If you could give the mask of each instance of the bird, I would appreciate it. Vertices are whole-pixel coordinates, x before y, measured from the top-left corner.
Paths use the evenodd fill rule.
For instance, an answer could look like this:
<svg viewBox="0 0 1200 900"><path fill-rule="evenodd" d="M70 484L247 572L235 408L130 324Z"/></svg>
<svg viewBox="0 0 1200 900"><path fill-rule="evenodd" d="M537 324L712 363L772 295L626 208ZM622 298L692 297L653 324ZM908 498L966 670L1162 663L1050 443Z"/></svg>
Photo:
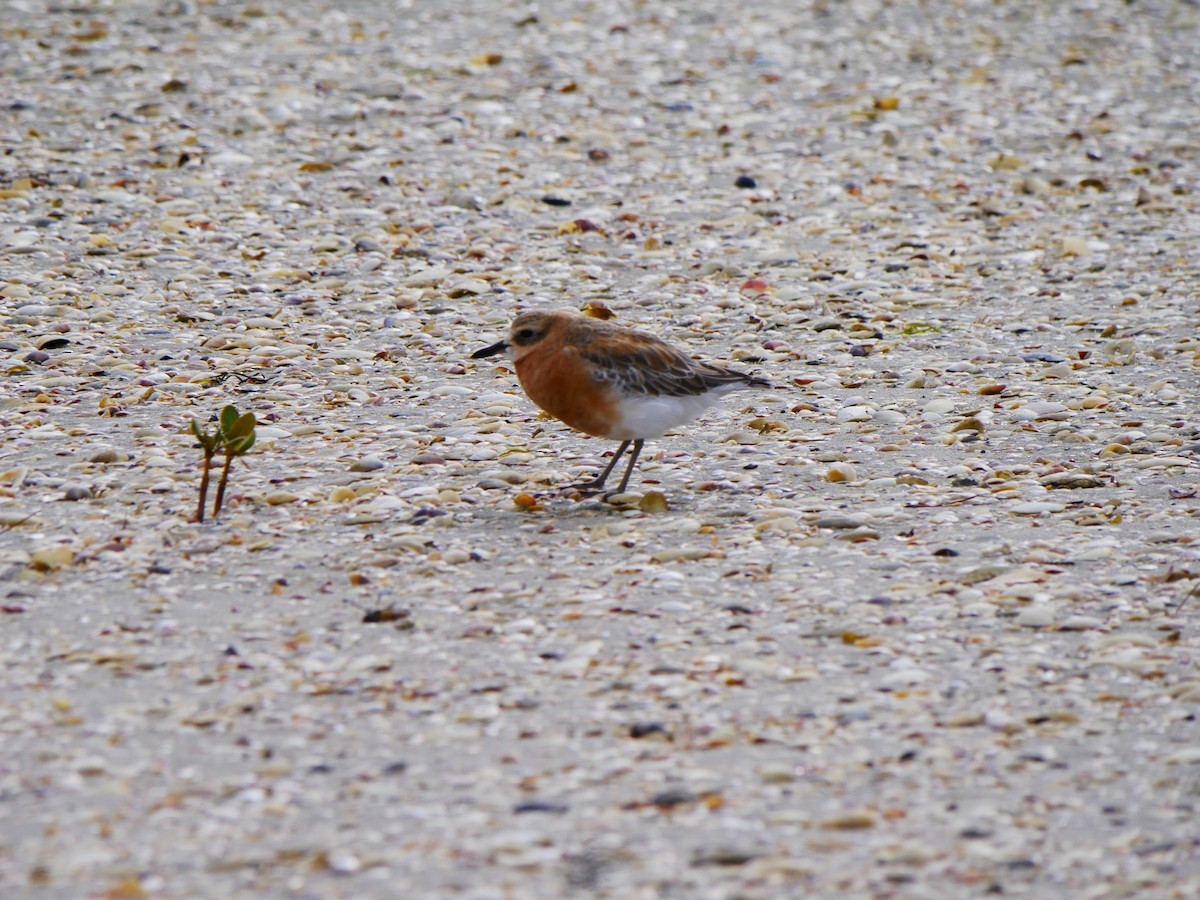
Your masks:
<svg viewBox="0 0 1200 900"><path fill-rule="evenodd" d="M646 440L663 436L669 430L691 420L729 391L745 388L773 387L769 380L714 363L696 360L681 349L652 334L564 309L522 312L513 319L506 339L474 352L471 359L481 359L508 352L524 392L540 408L576 430L592 436L621 442L611 461L594 480L567 486L588 494L601 491L620 458L632 447L629 461L616 494L624 494Z"/></svg>

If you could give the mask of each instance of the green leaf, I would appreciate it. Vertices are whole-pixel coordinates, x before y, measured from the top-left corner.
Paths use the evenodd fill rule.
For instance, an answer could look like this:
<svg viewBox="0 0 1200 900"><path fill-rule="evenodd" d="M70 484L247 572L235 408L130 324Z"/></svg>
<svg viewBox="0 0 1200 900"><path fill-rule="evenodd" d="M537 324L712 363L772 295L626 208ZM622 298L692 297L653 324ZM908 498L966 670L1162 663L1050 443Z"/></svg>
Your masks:
<svg viewBox="0 0 1200 900"><path fill-rule="evenodd" d="M239 439L235 442L231 442L227 445L233 455L238 456L245 454L254 445L256 437L254 433L250 433L244 437Z"/></svg>
<svg viewBox="0 0 1200 900"><path fill-rule="evenodd" d="M238 417L237 409L231 404L224 407L221 411L219 420L222 432L228 436Z"/></svg>
<svg viewBox="0 0 1200 900"><path fill-rule="evenodd" d="M246 413L239 417L228 425L223 425L223 429L226 440L229 441L242 438L253 433L256 423L256 419L253 413ZM227 407L227 409L232 409L232 407Z"/></svg>
<svg viewBox="0 0 1200 900"><path fill-rule="evenodd" d="M209 433L203 430L198 420L193 419L191 423L191 429L199 444L206 454L210 454L215 451L221 442L221 437L220 432Z"/></svg>

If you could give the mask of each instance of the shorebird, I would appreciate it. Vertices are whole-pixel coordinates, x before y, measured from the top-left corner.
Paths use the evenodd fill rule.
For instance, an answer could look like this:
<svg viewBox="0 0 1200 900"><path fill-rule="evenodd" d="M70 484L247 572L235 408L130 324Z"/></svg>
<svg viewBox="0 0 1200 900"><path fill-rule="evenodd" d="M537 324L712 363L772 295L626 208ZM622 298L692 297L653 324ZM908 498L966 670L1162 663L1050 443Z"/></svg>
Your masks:
<svg viewBox="0 0 1200 900"><path fill-rule="evenodd" d="M629 463L616 493L624 493L645 441L691 420L725 394L736 389L772 386L767 380L713 363L695 360L679 348L651 334L565 310L523 312L513 320L507 338L471 354L475 360L508 351L523 389L536 405L574 429L596 437L622 442L606 468L592 481L568 486L588 493L601 490L620 458L632 447Z"/></svg>

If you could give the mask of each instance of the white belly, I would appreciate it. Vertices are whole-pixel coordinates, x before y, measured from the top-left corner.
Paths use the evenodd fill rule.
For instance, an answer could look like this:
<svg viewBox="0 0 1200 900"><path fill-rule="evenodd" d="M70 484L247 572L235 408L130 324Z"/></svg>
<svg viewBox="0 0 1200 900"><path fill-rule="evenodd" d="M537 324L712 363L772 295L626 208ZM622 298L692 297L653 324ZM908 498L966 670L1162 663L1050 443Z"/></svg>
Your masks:
<svg viewBox="0 0 1200 900"><path fill-rule="evenodd" d="M661 396L624 398L617 404L622 419L608 436L617 440L644 439L657 438L675 427L693 419L719 399L720 392L709 392L705 394L679 397Z"/></svg>

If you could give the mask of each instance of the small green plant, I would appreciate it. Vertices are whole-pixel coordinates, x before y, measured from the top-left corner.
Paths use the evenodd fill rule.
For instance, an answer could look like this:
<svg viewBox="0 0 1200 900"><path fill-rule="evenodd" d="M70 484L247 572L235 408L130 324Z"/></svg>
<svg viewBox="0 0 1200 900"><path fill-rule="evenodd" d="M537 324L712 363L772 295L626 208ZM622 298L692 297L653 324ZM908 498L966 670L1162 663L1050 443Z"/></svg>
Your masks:
<svg viewBox="0 0 1200 900"><path fill-rule="evenodd" d="M235 457L243 455L253 447L256 437L255 433L256 419L252 412L239 415L234 405L228 405L220 411L217 430L211 432L204 430L198 420L192 419L191 428L198 441L203 454L201 481L199 489L199 497L195 521L203 523L211 473L212 462L218 452L223 452L225 457L219 478L212 514L215 518L221 511L230 470Z"/></svg>
<svg viewBox="0 0 1200 900"><path fill-rule="evenodd" d="M192 419L191 428L198 441L203 454L201 480L199 490L199 498L197 510L194 520L201 523L204 521L206 503L210 480L211 463L221 442L221 432L219 428L214 432L205 431L201 426L198 420Z"/></svg>
<svg viewBox="0 0 1200 900"><path fill-rule="evenodd" d="M228 405L221 411L220 420L225 458L218 484L217 493L214 504L213 516L217 516L221 510L231 466L234 458L243 455L253 447L256 439L255 429L256 419L253 413L238 414L234 406Z"/></svg>

